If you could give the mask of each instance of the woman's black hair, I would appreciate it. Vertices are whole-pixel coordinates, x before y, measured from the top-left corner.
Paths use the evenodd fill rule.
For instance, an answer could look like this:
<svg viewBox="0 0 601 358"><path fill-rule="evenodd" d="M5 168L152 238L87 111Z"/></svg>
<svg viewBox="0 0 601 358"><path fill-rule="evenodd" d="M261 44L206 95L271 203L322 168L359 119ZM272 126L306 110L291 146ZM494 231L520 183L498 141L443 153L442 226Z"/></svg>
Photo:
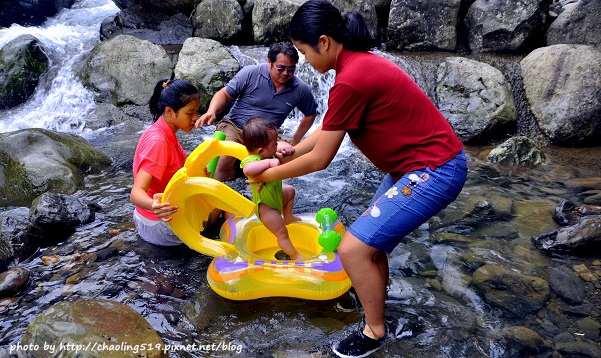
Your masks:
<svg viewBox="0 0 601 358"><path fill-rule="evenodd" d="M246 147L249 152L255 151L259 148L266 147L269 143L269 131L274 131L277 133L278 129L274 122L265 118L256 116L250 118L244 125L242 136L243 141Z"/></svg>
<svg viewBox="0 0 601 358"><path fill-rule="evenodd" d="M319 0L310 0L301 5L294 15L289 25L289 33L292 40L301 42L306 44L317 50L318 39L322 35L330 36L337 42L342 44L344 48L355 51L367 51L374 47L374 42L370 34L364 19L360 13L353 11L347 12L343 16L336 7L327 1Z"/></svg>
<svg viewBox="0 0 601 358"><path fill-rule="evenodd" d="M152 114L154 123L162 115L166 107L170 107L176 112L194 100L199 98L199 90L187 80L177 79L172 80L164 79L157 82L149 102L149 107Z"/></svg>

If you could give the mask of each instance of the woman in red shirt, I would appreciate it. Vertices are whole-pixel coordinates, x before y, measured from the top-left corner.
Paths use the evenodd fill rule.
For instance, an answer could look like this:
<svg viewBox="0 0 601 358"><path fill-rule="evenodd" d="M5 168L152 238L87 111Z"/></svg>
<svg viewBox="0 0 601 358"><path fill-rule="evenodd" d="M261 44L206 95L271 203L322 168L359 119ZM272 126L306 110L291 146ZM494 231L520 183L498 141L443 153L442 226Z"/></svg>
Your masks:
<svg viewBox="0 0 601 358"><path fill-rule="evenodd" d="M330 2L310 0L297 10L290 23L290 36L297 49L305 55L305 60L321 73L334 69L336 73L336 80L329 94L328 109L323 118L322 126L296 146L290 162L268 169L253 179L263 182L300 176L326 168L335 156L346 134L361 152L381 170L387 174L366 210L347 230L338 249L342 263L352 282L365 313L365 328L333 346L334 353L343 357L363 357L379 349L384 342L386 333L384 318L386 291L389 275L387 256L403 238L453 201L460 192L466 179L467 167L462 144L448 122L426 95L400 67L385 58L370 52L372 41L364 21L360 14L353 12L342 15Z"/></svg>
<svg viewBox="0 0 601 358"><path fill-rule="evenodd" d="M153 116L155 123L143 132L140 138L134 155L133 166L134 183L130 195L131 202L136 205L133 216L136 227L141 237L146 241L158 245L171 246L183 244L166 223L177 210L177 207L170 206L169 203L160 203L163 191L176 171L183 167L187 155L175 135L178 130L191 131L198 117L198 112L200 105L199 90L187 80L177 80L162 80L157 83L149 103L150 110Z"/></svg>

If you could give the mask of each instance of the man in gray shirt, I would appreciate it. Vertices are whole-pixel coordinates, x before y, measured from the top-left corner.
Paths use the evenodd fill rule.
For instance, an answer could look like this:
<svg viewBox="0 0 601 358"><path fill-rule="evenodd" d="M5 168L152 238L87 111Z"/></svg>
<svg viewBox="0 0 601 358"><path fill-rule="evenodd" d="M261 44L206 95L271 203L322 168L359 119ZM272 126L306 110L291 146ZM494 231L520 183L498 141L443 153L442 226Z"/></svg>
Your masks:
<svg viewBox="0 0 601 358"><path fill-rule="evenodd" d="M281 42L272 45L268 52L268 61L264 64L245 66L220 90L213 97L206 112L196 121L196 127L212 124L217 118L217 114L224 110L229 102L235 101L229 112L216 124L216 130L226 133L226 140L242 143L242 130L246 122L251 118L257 116L272 120L279 128L294 108L298 108L304 115L294 135L283 143L278 142L278 148L297 144L303 137L315 121L317 105L309 86L294 75L298 58L298 52L290 42ZM236 178L236 159L228 156L221 156L214 174L214 178L221 181Z"/></svg>

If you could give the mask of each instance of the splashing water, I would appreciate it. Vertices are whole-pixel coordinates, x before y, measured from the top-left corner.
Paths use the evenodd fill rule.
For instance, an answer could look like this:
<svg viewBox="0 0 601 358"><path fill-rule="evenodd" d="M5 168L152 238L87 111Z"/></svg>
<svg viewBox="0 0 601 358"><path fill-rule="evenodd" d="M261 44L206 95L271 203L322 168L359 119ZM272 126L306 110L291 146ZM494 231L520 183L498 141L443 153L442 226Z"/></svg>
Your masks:
<svg viewBox="0 0 601 358"><path fill-rule="evenodd" d="M44 24L38 27L26 27L15 24L8 28L0 29L0 48L21 35L31 35L37 38L49 59L49 68L42 78L33 96L23 105L0 112L0 133L27 128L44 128L53 130L80 133L84 131L85 122L81 119L95 108L94 93L85 88L74 73L74 67L99 41L99 28L102 20L119 11L112 1L102 0L84 0L76 3L71 9L62 10L56 17L47 20Z"/></svg>

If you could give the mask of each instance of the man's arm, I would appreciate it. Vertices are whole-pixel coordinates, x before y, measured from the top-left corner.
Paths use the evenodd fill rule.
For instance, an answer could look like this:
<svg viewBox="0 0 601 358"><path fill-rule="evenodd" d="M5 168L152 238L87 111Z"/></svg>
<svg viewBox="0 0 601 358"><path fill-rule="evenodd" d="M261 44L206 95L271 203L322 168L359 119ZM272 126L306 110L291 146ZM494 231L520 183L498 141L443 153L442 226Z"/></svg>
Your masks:
<svg viewBox="0 0 601 358"><path fill-rule="evenodd" d="M221 112L226 106L229 102L233 101L233 97L228 94L225 87L216 93L212 98L206 113L199 117L195 124L195 129L204 125L210 125L216 120L217 114Z"/></svg>
<svg viewBox="0 0 601 358"><path fill-rule="evenodd" d="M293 146L297 144L301 141L303 137L308 131L314 122L316 117L316 113L312 115L307 115L302 118L297 129L295 133L292 137L287 139L286 141Z"/></svg>

